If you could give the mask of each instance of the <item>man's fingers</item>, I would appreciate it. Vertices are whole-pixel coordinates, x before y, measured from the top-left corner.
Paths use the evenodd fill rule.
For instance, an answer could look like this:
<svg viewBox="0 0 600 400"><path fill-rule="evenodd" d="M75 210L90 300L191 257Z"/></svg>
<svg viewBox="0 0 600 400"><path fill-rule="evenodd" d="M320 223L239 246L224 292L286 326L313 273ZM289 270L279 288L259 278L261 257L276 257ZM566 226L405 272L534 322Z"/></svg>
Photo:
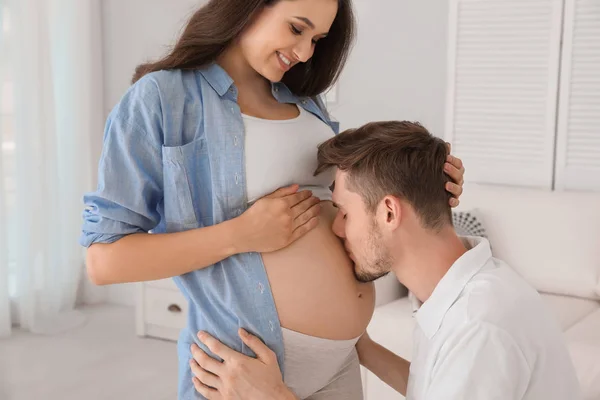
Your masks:
<svg viewBox="0 0 600 400"><path fill-rule="evenodd" d="M222 363L214 359L207 354L198 346L195 343L191 345L191 351L193 359L197 364L205 370L210 372L218 376L222 367Z"/></svg>
<svg viewBox="0 0 600 400"><path fill-rule="evenodd" d="M276 358L275 353L266 346L260 339L253 335L240 328L238 333L243 342L257 355L258 359L262 361L267 364L270 364L274 362L277 362Z"/></svg>
<svg viewBox="0 0 600 400"><path fill-rule="evenodd" d="M235 356L236 352L224 345L216 339L207 333L202 331L198 333L198 337L201 342L208 347L211 352L219 357L224 360L228 360Z"/></svg>
<svg viewBox="0 0 600 400"><path fill-rule="evenodd" d="M193 375L198 378L200 382L209 387L217 389L221 388L221 382L219 377L207 371L198 365L198 364L193 358L189 363Z"/></svg>
<svg viewBox="0 0 600 400"><path fill-rule="evenodd" d="M192 380L196 391L209 400L218 400L222 399L219 392L215 389L209 387L203 384L195 377L193 377Z"/></svg>
<svg viewBox="0 0 600 400"><path fill-rule="evenodd" d="M281 188L277 190L266 196L264 197L271 198L275 198L288 196L293 194L296 193L300 186L296 184L285 187Z"/></svg>

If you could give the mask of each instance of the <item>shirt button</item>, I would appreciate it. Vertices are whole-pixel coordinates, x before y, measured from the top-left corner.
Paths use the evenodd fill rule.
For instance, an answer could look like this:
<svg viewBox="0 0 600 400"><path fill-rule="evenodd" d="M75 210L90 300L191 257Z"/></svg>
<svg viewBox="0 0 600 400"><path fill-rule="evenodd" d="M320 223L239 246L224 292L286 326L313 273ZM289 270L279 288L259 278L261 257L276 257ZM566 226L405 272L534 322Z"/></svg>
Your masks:
<svg viewBox="0 0 600 400"><path fill-rule="evenodd" d="M303 100L301 103L304 105L308 104L307 103L307 100Z"/></svg>
<svg viewBox="0 0 600 400"><path fill-rule="evenodd" d="M262 295L264 292L264 285L261 283L259 283L258 286L259 290L261 293Z"/></svg>
<svg viewBox="0 0 600 400"><path fill-rule="evenodd" d="M235 181L236 185L239 184L239 176L236 172L235 177Z"/></svg>
<svg viewBox="0 0 600 400"><path fill-rule="evenodd" d="M238 145L238 141L237 136L234 136L234 145L237 146Z"/></svg>
<svg viewBox="0 0 600 400"><path fill-rule="evenodd" d="M274 90L276 92L278 92L278 87L275 87Z"/></svg>
<svg viewBox="0 0 600 400"><path fill-rule="evenodd" d="M272 332L273 330L274 332L274 325L272 321L269 321L269 326Z"/></svg>

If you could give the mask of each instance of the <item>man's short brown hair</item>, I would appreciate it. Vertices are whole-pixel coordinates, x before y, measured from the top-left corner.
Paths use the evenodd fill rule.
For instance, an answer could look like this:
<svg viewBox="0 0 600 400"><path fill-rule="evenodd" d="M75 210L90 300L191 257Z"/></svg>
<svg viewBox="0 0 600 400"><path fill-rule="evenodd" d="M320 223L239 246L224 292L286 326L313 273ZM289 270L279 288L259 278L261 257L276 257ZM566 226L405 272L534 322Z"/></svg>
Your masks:
<svg viewBox="0 0 600 400"><path fill-rule="evenodd" d="M443 168L448 154L448 148L443 140L430 134L426 128L419 124L406 121L385 121L369 123L357 129L349 129L321 144L318 149L318 166L315 172L315 176L330 167L337 167L348 174L346 181L348 189L361 195L370 212L374 212L377 206L386 195L392 195L405 200L410 203L421 219L422 225L426 228L437 230L453 222L449 201L451 195L445 190L445 183L451 180L444 172Z"/></svg>

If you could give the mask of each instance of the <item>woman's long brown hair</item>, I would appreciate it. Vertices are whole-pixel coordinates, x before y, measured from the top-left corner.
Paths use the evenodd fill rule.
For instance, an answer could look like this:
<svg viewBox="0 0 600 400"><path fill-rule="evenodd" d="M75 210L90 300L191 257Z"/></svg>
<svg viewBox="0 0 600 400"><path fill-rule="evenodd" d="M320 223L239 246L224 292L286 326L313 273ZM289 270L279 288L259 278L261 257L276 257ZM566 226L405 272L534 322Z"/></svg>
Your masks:
<svg viewBox="0 0 600 400"><path fill-rule="evenodd" d="M207 4L194 13L176 44L169 54L157 61L140 65L136 68L132 81L134 83L146 74L156 71L177 69L188 70L198 69L211 63L240 35L258 13L266 7L273 5L279 1L295 1L293 0L210 0ZM354 38L355 22L350 0L338 0L338 11L327 37L319 40L312 58L307 62L298 64L285 74L282 80L295 95L313 97L323 93L337 80L346 61Z"/></svg>

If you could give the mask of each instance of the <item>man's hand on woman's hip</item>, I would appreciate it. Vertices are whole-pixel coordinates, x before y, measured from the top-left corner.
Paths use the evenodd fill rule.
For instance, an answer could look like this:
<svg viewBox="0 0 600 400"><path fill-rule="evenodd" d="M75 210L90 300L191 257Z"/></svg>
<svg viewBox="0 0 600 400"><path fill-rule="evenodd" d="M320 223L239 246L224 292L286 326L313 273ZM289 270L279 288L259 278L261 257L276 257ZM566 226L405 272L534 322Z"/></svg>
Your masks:
<svg viewBox="0 0 600 400"><path fill-rule="evenodd" d="M213 353L224 361L220 362L207 355L199 346L193 344L191 348L193 359L189 361L193 376L193 383L197 391L209 400L297 400L297 398L284 384L275 353L271 350L258 338L240 329L239 334L243 342L256 354L258 358L252 358L232 350L205 332L200 332L197 337Z"/></svg>

